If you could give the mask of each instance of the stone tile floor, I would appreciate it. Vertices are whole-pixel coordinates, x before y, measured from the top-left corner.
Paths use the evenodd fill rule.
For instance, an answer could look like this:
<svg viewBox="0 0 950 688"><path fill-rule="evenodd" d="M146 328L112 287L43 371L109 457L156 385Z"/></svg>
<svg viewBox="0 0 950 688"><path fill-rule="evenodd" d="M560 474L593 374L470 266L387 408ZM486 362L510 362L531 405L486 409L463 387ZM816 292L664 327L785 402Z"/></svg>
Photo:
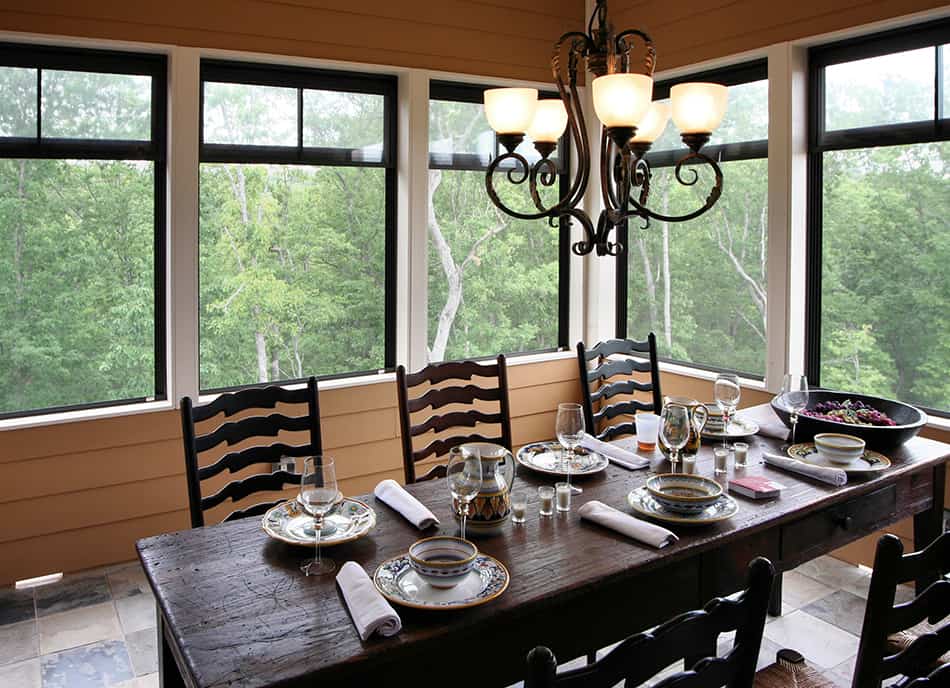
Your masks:
<svg viewBox="0 0 950 688"><path fill-rule="evenodd" d="M139 563L130 563L67 576L57 583L27 591L0 588L0 685L4 688L145 688L158 687L155 604ZM768 619L760 655L760 667L772 662L778 649L789 646L803 653L807 660L843 688L849 687L870 579L869 572L830 557L821 557L785 574L782 617ZM912 592L905 585L899 597L908 599ZM720 637L720 646L726 648L731 639Z"/></svg>

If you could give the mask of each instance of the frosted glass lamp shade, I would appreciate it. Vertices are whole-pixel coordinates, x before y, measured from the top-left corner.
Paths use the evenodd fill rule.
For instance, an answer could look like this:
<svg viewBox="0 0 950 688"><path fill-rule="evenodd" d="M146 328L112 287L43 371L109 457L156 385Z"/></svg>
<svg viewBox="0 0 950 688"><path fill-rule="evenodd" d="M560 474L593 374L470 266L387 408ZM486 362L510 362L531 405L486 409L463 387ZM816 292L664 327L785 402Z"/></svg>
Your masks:
<svg viewBox="0 0 950 688"><path fill-rule="evenodd" d="M671 88L672 117L681 134L709 134L717 128L724 117L728 100L728 88L719 84L695 82L678 84Z"/></svg>
<svg viewBox="0 0 950 688"><path fill-rule="evenodd" d="M671 106L666 102L654 101L650 106L637 128L636 135L632 138L632 142L639 143L647 143L652 144L664 131L670 118L671 112Z"/></svg>
<svg viewBox="0 0 950 688"><path fill-rule="evenodd" d="M640 74L617 73L594 78L592 88L595 112L603 125L608 128L621 127L636 127L642 119L650 105L652 97L653 78Z"/></svg>
<svg viewBox="0 0 950 688"><path fill-rule="evenodd" d="M531 88L501 88L485 90L484 95L485 114L491 127L497 134L524 134L532 123L537 105L538 97L538 90Z"/></svg>
<svg viewBox="0 0 950 688"><path fill-rule="evenodd" d="M562 100L547 99L538 101L533 120L527 130L527 134L536 142L551 143L556 143L564 132L568 122L568 116Z"/></svg>

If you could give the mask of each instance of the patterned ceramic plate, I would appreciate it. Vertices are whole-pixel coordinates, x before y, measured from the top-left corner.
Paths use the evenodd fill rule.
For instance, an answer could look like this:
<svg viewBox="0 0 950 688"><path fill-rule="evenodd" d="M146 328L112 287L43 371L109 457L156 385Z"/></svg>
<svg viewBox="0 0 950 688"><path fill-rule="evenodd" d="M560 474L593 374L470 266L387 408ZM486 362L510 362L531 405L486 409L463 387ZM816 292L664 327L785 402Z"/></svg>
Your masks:
<svg viewBox="0 0 950 688"><path fill-rule="evenodd" d="M459 584L449 589L438 589L421 580L410 565L408 554L384 561L376 570L373 578L375 586L386 599L400 605L419 609L450 610L463 609L483 604L497 598L507 589L510 578L506 567L494 558L481 553L475 560L472 571Z"/></svg>
<svg viewBox="0 0 950 688"><path fill-rule="evenodd" d="M671 511L655 500L644 486L630 492L627 497L628 504L639 514L658 520L679 525L705 525L725 520L735 515L739 510L739 504L728 495L724 495L715 503L704 510L694 514L684 514Z"/></svg>
<svg viewBox="0 0 950 688"><path fill-rule="evenodd" d="M753 436L759 431L759 426L753 421L744 419L740 417L736 417L730 421L727 431L713 431L704 429L701 436L708 439L736 439Z"/></svg>
<svg viewBox="0 0 950 688"><path fill-rule="evenodd" d="M538 442L523 446L518 452L516 458L518 463L529 469L549 475L566 476L566 452L558 442ZM604 455L579 447L575 451L575 458L571 466L571 477L591 475L604 470L610 462Z"/></svg>
<svg viewBox="0 0 950 688"><path fill-rule="evenodd" d="M786 450L789 456L807 463L818 466L838 468L843 470L849 475L864 475L876 473L891 467L891 461L884 455L874 451L866 449L862 458L855 460L852 464L845 465L834 463L819 455L813 442L799 443L791 446Z"/></svg>
<svg viewBox="0 0 950 688"><path fill-rule="evenodd" d="M320 541L321 546L331 546L355 540L367 534L376 525L376 515L373 509L359 500L345 497L325 516ZM315 540L314 521L296 500L287 500L270 509L262 518L262 527L269 536L289 544L313 547Z"/></svg>

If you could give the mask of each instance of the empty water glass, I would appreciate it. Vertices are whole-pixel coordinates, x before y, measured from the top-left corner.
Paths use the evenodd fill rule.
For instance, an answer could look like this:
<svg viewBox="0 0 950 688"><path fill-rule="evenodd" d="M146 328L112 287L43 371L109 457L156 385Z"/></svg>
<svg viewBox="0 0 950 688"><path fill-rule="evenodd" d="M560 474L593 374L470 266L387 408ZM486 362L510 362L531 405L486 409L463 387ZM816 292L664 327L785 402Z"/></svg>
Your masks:
<svg viewBox="0 0 950 688"><path fill-rule="evenodd" d="M548 517L553 515L554 509L554 504L555 488L548 486L542 486L538 488L538 493L540 502L539 509L539 514L543 517Z"/></svg>
<svg viewBox="0 0 950 688"><path fill-rule="evenodd" d="M511 519L513 523L520 524L525 522L525 517L527 505L527 494L522 490L516 490L511 493L510 501L511 505Z"/></svg>

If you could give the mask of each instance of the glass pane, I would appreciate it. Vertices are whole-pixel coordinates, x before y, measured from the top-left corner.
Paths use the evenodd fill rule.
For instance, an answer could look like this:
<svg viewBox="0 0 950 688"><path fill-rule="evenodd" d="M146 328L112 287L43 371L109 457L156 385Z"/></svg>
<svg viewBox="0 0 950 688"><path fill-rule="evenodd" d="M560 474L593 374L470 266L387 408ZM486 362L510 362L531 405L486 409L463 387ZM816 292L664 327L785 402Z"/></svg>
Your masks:
<svg viewBox="0 0 950 688"><path fill-rule="evenodd" d="M36 98L37 72L34 68L0 67L0 124L0 137L36 137Z"/></svg>
<svg viewBox="0 0 950 688"><path fill-rule="evenodd" d="M151 140L151 94L152 78L148 76L50 70L42 70L42 136L49 138L63 138L141 140Z"/></svg>
<svg viewBox="0 0 950 688"><path fill-rule="evenodd" d="M821 355L821 384L826 387L879 395L945 411L950 410L950 286L945 267L950 263L950 142L824 153L824 163Z"/></svg>
<svg viewBox="0 0 950 688"><path fill-rule="evenodd" d="M649 228L641 230L639 221L630 221L628 249L629 259L628 336L643 340L651 330L656 333L660 355L684 362L730 369L757 376L765 374L767 255L767 159L722 163L726 189L716 207L697 219L684 223L653 222ZM650 207L665 214L681 214L701 206L709 190L712 177L705 169L696 185L687 188L675 182L671 167L654 170Z"/></svg>
<svg viewBox="0 0 950 688"><path fill-rule="evenodd" d="M943 80L942 87L943 105L942 118L950 118L950 44L946 44L940 47L942 64Z"/></svg>
<svg viewBox="0 0 950 688"><path fill-rule="evenodd" d="M385 214L385 170L381 168L202 164L200 184L200 387L207 389L378 369L384 367Z"/></svg>
<svg viewBox="0 0 950 688"><path fill-rule="evenodd" d="M204 82L204 142L215 144L288 146L296 147L298 142L297 115L297 89L288 88L230 83Z"/></svg>
<svg viewBox="0 0 950 688"><path fill-rule="evenodd" d="M827 130L845 129L928 120L933 119L935 73L934 48L930 47L833 65L825 67L825 117Z"/></svg>
<svg viewBox="0 0 950 688"><path fill-rule="evenodd" d="M453 155L474 155L484 166L489 163L494 154L495 138L484 114L484 109L482 103L473 103L437 100L429 100L429 146L430 160L439 164L451 164Z"/></svg>
<svg viewBox="0 0 950 688"><path fill-rule="evenodd" d="M155 360L153 166L151 162L36 160L0 160L0 244L11 249L0 250L0 371L0 414L69 405L154 396Z"/></svg>
<svg viewBox="0 0 950 688"><path fill-rule="evenodd" d="M368 162L381 162L383 157L384 127L384 97L380 95L311 90L303 90L303 146L310 147L355 149L355 159Z"/></svg>

